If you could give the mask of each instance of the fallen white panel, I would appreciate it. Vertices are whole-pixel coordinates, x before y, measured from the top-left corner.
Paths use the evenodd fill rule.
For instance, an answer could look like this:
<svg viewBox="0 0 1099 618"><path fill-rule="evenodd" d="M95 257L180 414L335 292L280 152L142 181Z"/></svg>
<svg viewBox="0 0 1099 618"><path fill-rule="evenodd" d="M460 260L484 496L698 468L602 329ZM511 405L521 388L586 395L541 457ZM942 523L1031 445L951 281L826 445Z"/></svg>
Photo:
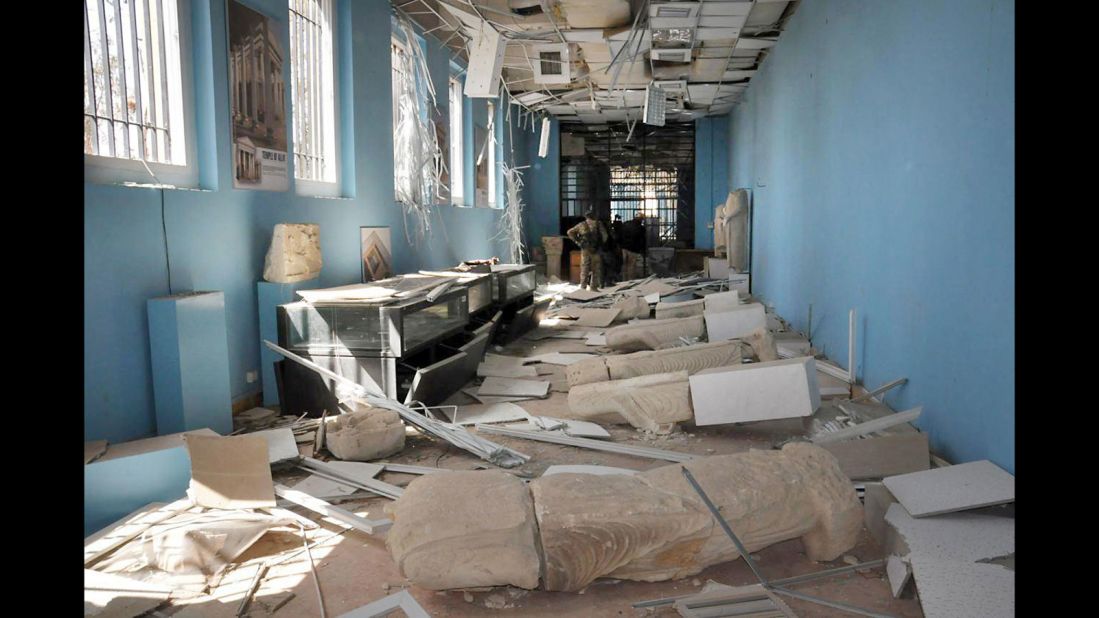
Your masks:
<svg viewBox="0 0 1099 618"><path fill-rule="evenodd" d="M573 473L603 475L635 475L640 471L610 466L592 465L577 464L579 465L551 465L543 472L542 476L548 476L556 474L569 473Z"/></svg>
<svg viewBox="0 0 1099 618"><path fill-rule="evenodd" d="M527 419L527 412L515 404L505 402L486 405L459 406L451 422L461 425L474 425L480 423L494 423Z"/></svg>
<svg viewBox="0 0 1099 618"><path fill-rule="evenodd" d="M972 462L884 478L883 483L913 517L923 517L1007 503L1015 501L1015 477L987 459Z"/></svg>
<svg viewBox="0 0 1099 618"><path fill-rule="evenodd" d="M528 423L508 425L509 428L533 431L558 431L570 436L589 438L610 438L609 432L601 426L595 423L586 421L560 419L552 417L528 415Z"/></svg>
<svg viewBox="0 0 1099 618"><path fill-rule="evenodd" d="M464 92L465 96L473 98L493 98L497 96L501 79L501 70L507 43L505 39L493 28L486 24L478 31L471 44L467 76L465 81Z"/></svg>
<svg viewBox="0 0 1099 618"><path fill-rule="evenodd" d="M696 426L701 426L810 416L820 405L819 389L816 382L815 361L810 357L714 368L699 372L689 377Z"/></svg>
<svg viewBox="0 0 1099 618"><path fill-rule="evenodd" d="M478 366L476 376L481 377L524 378L528 377L535 378L538 374L534 367L522 365L508 365L482 362Z"/></svg>
<svg viewBox="0 0 1099 618"><path fill-rule="evenodd" d="M261 437L267 442L269 463L273 463L289 459L300 457L300 453L292 430L288 427L254 432L246 435Z"/></svg>
<svg viewBox="0 0 1099 618"><path fill-rule="evenodd" d="M606 346L606 335L603 333L596 333L588 336L585 342L585 345L592 346Z"/></svg>
<svg viewBox="0 0 1099 618"><path fill-rule="evenodd" d="M554 365L566 366L592 358L596 355L581 353L563 353L555 352L524 358L524 363L542 363ZM507 377L523 377L521 376L504 376Z"/></svg>
<svg viewBox="0 0 1099 618"><path fill-rule="evenodd" d="M333 469L348 478L362 484L366 484L384 470L382 465L368 462L338 461L332 461L324 462L326 466Z"/></svg>
<svg viewBox="0 0 1099 618"><path fill-rule="evenodd" d="M894 598L899 598L905 586L911 578L911 566L896 555L890 555L887 560L886 567L886 571Z"/></svg>
<svg viewBox="0 0 1099 618"><path fill-rule="evenodd" d="M807 355L810 353L810 342L802 335L795 333L779 333L774 336L775 345L780 356L786 358Z"/></svg>
<svg viewBox="0 0 1099 618"><path fill-rule="evenodd" d="M730 308L719 311L711 311L707 310L704 314L708 341L713 342L744 337L758 329L766 328L766 316L764 306L759 303L750 303L736 308Z"/></svg>
<svg viewBox="0 0 1099 618"><path fill-rule="evenodd" d="M358 489L352 485L313 475L310 475L303 480L292 486L293 489L318 498L324 498L332 496L347 495L355 492Z"/></svg>
<svg viewBox="0 0 1099 618"><path fill-rule="evenodd" d="M618 317L621 312L621 308L609 308L603 309L588 308L579 310L576 314L578 317L574 323L578 326L599 327L607 327Z"/></svg>
<svg viewBox="0 0 1099 618"><path fill-rule="evenodd" d="M461 391L484 404L489 404L511 402L527 401L533 399L533 397L519 397L497 396L479 395L476 388L468 388Z"/></svg>
<svg viewBox="0 0 1099 618"><path fill-rule="evenodd" d="M917 519L911 516L900 503L889 505L885 520L892 529L890 536L897 534L908 549L907 559L911 565L924 615L928 618L952 618L960 616L1014 616L1014 571L988 560L1013 555L1015 551L1015 518L971 513L955 513Z"/></svg>
<svg viewBox="0 0 1099 618"><path fill-rule="evenodd" d="M750 278L750 274L744 273L731 273L729 275L730 288L740 291L742 296L749 296Z"/></svg>
<svg viewBox="0 0 1099 618"><path fill-rule="evenodd" d="M487 377L477 391L478 396L482 395L516 397L530 397L543 398L548 395L550 382L503 378Z"/></svg>
<svg viewBox="0 0 1099 618"><path fill-rule="evenodd" d="M705 309L708 311L717 312L740 308L741 306L741 294L739 290L734 289L726 292L717 292L708 294L704 296Z"/></svg>

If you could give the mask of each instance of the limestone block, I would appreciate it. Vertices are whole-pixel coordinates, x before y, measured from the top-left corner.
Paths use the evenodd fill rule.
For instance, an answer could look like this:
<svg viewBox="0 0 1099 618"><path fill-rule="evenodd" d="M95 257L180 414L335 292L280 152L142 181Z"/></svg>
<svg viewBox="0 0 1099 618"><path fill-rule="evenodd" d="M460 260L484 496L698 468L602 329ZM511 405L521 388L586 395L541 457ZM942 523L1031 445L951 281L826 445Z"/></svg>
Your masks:
<svg viewBox="0 0 1099 618"><path fill-rule="evenodd" d="M708 294L704 298L706 311L717 312L738 308L741 306L742 293L738 290L734 289L729 291Z"/></svg>
<svg viewBox="0 0 1099 618"><path fill-rule="evenodd" d="M321 254L319 238L319 224L281 223L275 225L270 246L266 255L263 278L268 282L289 283L313 279L319 275L323 263Z"/></svg>
<svg viewBox="0 0 1099 618"><path fill-rule="evenodd" d="M750 303L734 308L730 308L719 311L712 311L708 310L704 313L707 336L710 341L717 341L744 337L759 328L766 328L765 307L760 303Z"/></svg>
<svg viewBox="0 0 1099 618"><path fill-rule="evenodd" d="M663 434L670 433L674 428L676 422L691 420L692 414L689 398L688 376L686 371L639 376L624 380L591 383L570 388L568 398L569 410L565 418L610 423L628 423L637 428Z"/></svg>
<svg viewBox="0 0 1099 618"><path fill-rule="evenodd" d="M791 359L707 369L689 377L696 426L810 416L821 405L817 381L815 362L811 356Z"/></svg>
<svg viewBox="0 0 1099 618"><path fill-rule="evenodd" d="M566 369L566 376L571 387L610 380L620 380L640 376L686 370L691 375L703 369L741 363L743 348L739 341L723 341L617 355L603 356L575 363Z"/></svg>
<svg viewBox="0 0 1099 618"><path fill-rule="evenodd" d="M690 375L709 368L740 364L743 351L739 341L721 341L723 342L705 343L653 351L643 351L630 354L603 357L610 380L620 380L645 375L678 371L685 371Z"/></svg>
<svg viewBox="0 0 1099 618"><path fill-rule="evenodd" d="M705 299L699 299L690 301L676 302L661 302L656 304L655 311L655 319L666 319L698 316L703 315L705 307Z"/></svg>
<svg viewBox="0 0 1099 618"><path fill-rule="evenodd" d="M545 564L544 587L548 590L580 590L599 577L646 581L658 581L695 575L709 566L741 557L684 477L678 463L634 475L561 474L538 478L530 483ZM811 560L833 560L854 546L862 524L862 509L853 488L830 453L809 443L792 443L781 449L702 458L684 463L750 552L799 536Z"/></svg>
<svg viewBox="0 0 1099 618"><path fill-rule="evenodd" d="M746 336L740 339L749 344L758 360L763 362L779 360L778 350L773 336L770 331L764 328L756 329Z"/></svg>
<svg viewBox="0 0 1099 618"><path fill-rule="evenodd" d="M619 308L621 311L616 319L625 320L637 318L646 319L650 317L650 307L649 303L645 301L644 297L635 295L628 295L614 302L611 308Z"/></svg>
<svg viewBox="0 0 1099 618"><path fill-rule="evenodd" d="M382 458L400 451L404 448L405 436L405 428L399 415L394 411L377 408L359 408L354 411L334 417L325 427L325 445L329 451L341 460L356 461L365 461Z"/></svg>
<svg viewBox="0 0 1099 618"><path fill-rule="evenodd" d="M567 366L565 371L568 382L571 387L594 382L600 382L609 380L610 378L604 356L598 356L593 358L580 361Z"/></svg>
<svg viewBox="0 0 1099 618"><path fill-rule="evenodd" d="M617 351L634 351L659 348L677 342L680 337L701 337L705 331L705 325L702 315L693 317L658 320L646 320L632 324L628 324L609 329L606 333L607 346Z"/></svg>
<svg viewBox="0 0 1099 618"><path fill-rule="evenodd" d="M394 522L387 535L386 544L402 575L419 587L435 590L470 587L509 585L530 589L537 588L541 566L531 493L521 479L500 471L458 471L420 476L407 486L400 498L385 508Z"/></svg>
<svg viewBox="0 0 1099 618"><path fill-rule="evenodd" d="M741 188L730 193L726 201L723 214L724 218L725 246L729 267L739 273L746 272L748 265L749 258L748 235L748 224L750 204L750 197L746 189Z"/></svg>

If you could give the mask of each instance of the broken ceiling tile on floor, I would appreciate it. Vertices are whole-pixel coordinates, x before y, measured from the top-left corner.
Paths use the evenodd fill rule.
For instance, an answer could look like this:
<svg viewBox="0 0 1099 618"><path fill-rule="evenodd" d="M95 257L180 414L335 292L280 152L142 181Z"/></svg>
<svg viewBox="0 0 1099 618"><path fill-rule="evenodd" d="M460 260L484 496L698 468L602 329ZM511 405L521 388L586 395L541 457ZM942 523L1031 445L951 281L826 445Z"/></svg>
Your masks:
<svg viewBox="0 0 1099 618"><path fill-rule="evenodd" d="M543 381L488 377L483 382L477 392L478 396L482 395L516 397L529 397L544 398L549 394L550 383Z"/></svg>
<svg viewBox="0 0 1099 618"><path fill-rule="evenodd" d="M621 312L621 308L610 308L604 309L587 308L575 310L573 313L577 318L574 324L578 326L593 327L607 327L617 319Z"/></svg>
<svg viewBox="0 0 1099 618"><path fill-rule="evenodd" d="M495 423L527 419L527 412L513 403L504 402L487 405L483 404L477 405L459 406L456 411L451 421L460 425L474 425L480 423Z"/></svg>
<svg viewBox="0 0 1099 618"><path fill-rule="evenodd" d="M833 454L839 462L841 468L852 480L879 479L885 477L930 469L930 455L927 435L922 433L906 433L821 444L823 448Z"/></svg>
<svg viewBox="0 0 1099 618"><path fill-rule="evenodd" d="M555 352L524 358L523 363L542 363L562 366L566 366L595 357L595 355L588 353L568 353ZM503 376L506 377L522 377L520 376Z"/></svg>
<svg viewBox="0 0 1099 618"><path fill-rule="evenodd" d="M197 505L210 508L229 509L244 509L274 507L275 503L271 473L269 465L267 441L262 438L245 435L241 436L217 437L197 435L189 435L184 438L191 461L191 480L189 489Z"/></svg>
<svg viewBox="0 0 1099 618"><path fill-rule="evenodd" d="M766 328L766 320L764 306L758 302L736 307L730 307L716 311L706 310L704 314L705 318L707 337L711 342L728 339L742 338L756 330Z"/></svg>
<svg viewBox="0 0 1099 618"><path fill-rule="evenodd" d="M986 459L950 466L884 478L883 483L913 517L923 517L1007 503L1015 500L1015 477Z"/></svg>
<svg viewBox="0 0 1099 618"><path fill-rule="evenodd" d="M478 366L476 376L481 377L522 378L530 377L532 378L537 377L538 373L534 367L521 365L513 365L481 362Z"/></svg>
<svg viewBox="0 0 1099 618"><path fill-rule="evenodd" d="M813 358L801 358L713 368L701 371L689 377L693 409L697 426L810 416L820 405Z"/></svg>

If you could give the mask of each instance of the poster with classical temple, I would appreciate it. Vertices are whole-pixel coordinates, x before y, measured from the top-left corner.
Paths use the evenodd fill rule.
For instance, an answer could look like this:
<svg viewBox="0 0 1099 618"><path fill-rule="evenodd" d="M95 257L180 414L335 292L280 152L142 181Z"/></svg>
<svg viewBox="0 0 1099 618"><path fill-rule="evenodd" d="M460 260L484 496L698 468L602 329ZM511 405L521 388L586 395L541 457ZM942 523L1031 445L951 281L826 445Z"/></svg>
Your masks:
<svg viewBox="0 0 1099 618"><path fill-rule="evenodd" d="M228 0L228 70L231 107L233 182L234 188L260 190L285 191L289 186L286 105L287 90L283 75L284 51L276 21L234 0Z"/></svg>

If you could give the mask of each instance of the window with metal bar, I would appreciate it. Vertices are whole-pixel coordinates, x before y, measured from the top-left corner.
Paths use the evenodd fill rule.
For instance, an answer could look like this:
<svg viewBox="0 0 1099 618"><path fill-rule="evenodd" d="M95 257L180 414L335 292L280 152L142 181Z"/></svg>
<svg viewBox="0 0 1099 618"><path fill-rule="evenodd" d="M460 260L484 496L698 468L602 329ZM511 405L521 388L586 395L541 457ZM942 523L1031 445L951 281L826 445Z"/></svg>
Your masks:
<svg viewBox="0 0 1099 618"><path fill-rule="evenodd" d="M459 205L463 204L464 199L463 172L464 166L463 153L463 112L462 105L463 101L462 82L456 77L451 77L449 84L450 164L451 194L453 203Z"/></svg>
<svg viewBox="0 0 1099 618"><path fill-rule="evenodd" d="M495 208L497 203L496 191L498 170L496 160L496 124L494 120L496 110L495 105L491 100L487 104L487 120L489 129L488 136L487 153L486 153L488 164L488 185L487 194L488 204L490 208Z"/></svg>
<svg viewBox="0 0 1099 618"><path fill-rule="evenodd" d="M186 0L84 0L84 150L91 180L134 180L173 182L192 179L188 131L190 115L189 64L181 57L189 21L180 18L188 13ZM124 171L116 177L100 173L103 168L116 168ZM140 171L135 178L126 174L125 170Z"/></svg>
<svg viewBox="0 0 1099 618"><path fill-rule="evenodd" d="M336 138L337 111L335 73L335 53L333 0L290 0L289 5L294 148L294 171L299 193L331 195L338 192L338 146Z"/></svg>

